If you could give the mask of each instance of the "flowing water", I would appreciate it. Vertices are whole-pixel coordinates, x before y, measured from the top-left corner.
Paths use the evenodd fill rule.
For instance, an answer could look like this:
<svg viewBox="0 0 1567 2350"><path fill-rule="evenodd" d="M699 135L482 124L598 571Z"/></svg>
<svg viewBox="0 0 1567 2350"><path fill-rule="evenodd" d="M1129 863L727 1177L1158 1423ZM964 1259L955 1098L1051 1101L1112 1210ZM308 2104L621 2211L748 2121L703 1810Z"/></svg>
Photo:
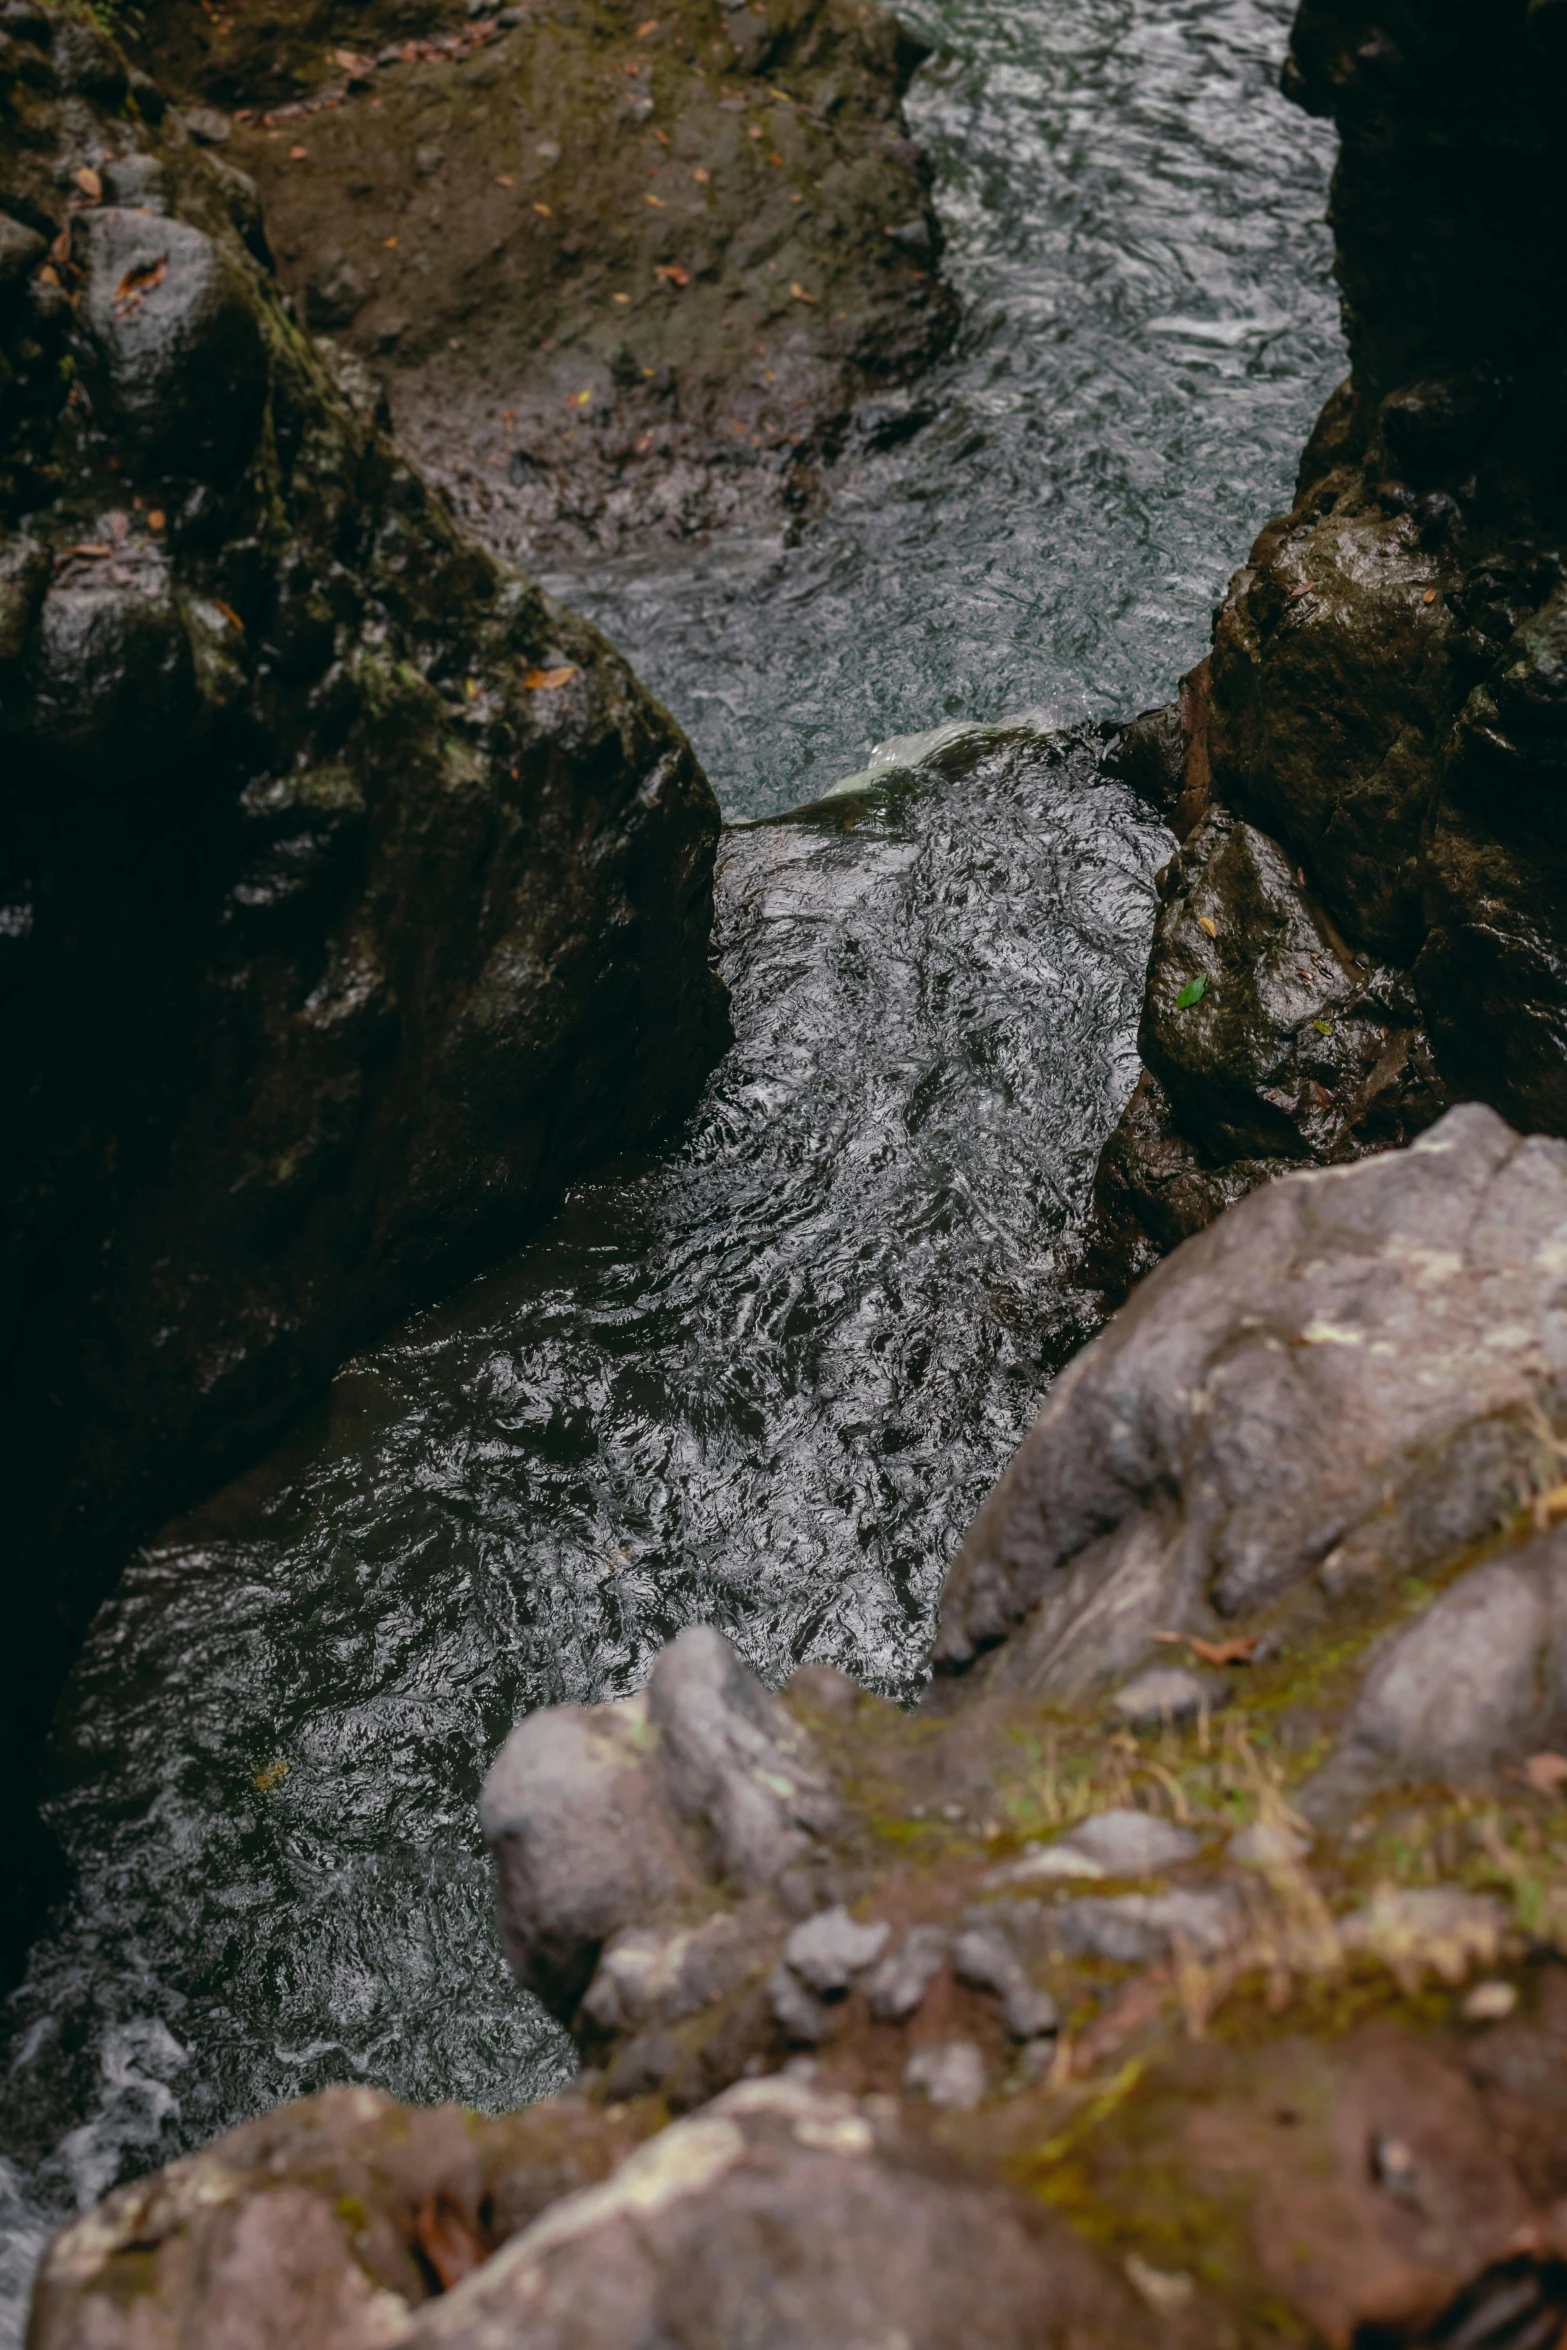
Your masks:
<svg viewBox="0 0 1567 2350"><path fill-rule="evenodd" d="M1052 1260L1133 1076L1137 1004L1164 833L1098 766L1092 740L1018 724L903 746L874 785L814 815L730 832L717 895L738 1042L668 1151L575 1188L557 1220L519 1257L345 1368L319 1412L256 1470L148 1546L96 1623L62 1710L52 1812L79 1874L16 1999L0 2136L0 2343L18 2339L27 2274L48 2221L270 2102L344 2078L497 2106L539 2094L570 2070L564 2038L504 1977L472 1815L484 1762L522 1709L635 1688L658 1644L686 1621L718 1620L768 1678L822 1655L895 1694L915 1691L944 1564L1038 1402L1060 1333ZM1289 11L1280 0L926 0L910 13L941 49L910 106L931 148L967 327L950 361L918 394L931 419L895 451L844 458L827 519L797 548L740 546L561 583L607 625L692 731L732 815L769 815L863 764L879 737L1022 709L1062 722L1150 705L1201 651L1213 598L1259 522L1285 499L1295 454L1342 361L1326 270L1324 136L1272 94Z"/></svg>

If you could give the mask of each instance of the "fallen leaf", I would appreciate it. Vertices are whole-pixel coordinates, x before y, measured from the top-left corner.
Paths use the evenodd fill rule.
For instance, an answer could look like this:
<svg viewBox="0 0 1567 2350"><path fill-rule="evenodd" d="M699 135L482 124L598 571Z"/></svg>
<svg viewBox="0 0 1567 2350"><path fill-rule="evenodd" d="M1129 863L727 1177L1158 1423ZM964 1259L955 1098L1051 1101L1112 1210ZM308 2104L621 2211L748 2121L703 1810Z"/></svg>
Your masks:
<svg viewBox="0 0 1567 2350"><path fill-rule="evenodd" d="M1216 1641L1171 1630L1162 1630L1154 1634L1154 1639L1161 1644L1185 1646L1201 1662L1214 1666L1250 1663L1259 1644L1260 1635L1230 1637Z"/></svg>
<svg viewBox="0 0 1567 2350"><path fill-rule="evenodd" d="M468 677L464 682L465 697L471 701L477 698L480 690L478 682L474 677Z"/></svg>
<svg viewBox="0 0 1567 2350"><path fill-rule="evenodd" d="M770 165L782 166L784 159L780 154L774 153L769 153L767 159Z"/></svg>
<svg viewBox="0 0 1567 2350"><path fill-rule="evenodd" d="M166 526L166 517L163 510L156 508L149 510L146 518L149 530L155 534L163 532Z"/></svg>
<svg viewBox="0 0 1567 2350"><path fill-rule="evenodd" d="M108 558L113 552L111 545L105 542L80 542L70 546L67 550L68 556L96 559Z"/></svg>
<svg viewBox="0 0 1567 2350"><path fill-rule="evenodd" d="M572 664L546 670L530 669L525 673L524 684L530 690L554 690L566 684L577 672L577 666Z"/></svg>
<svg viewBox="0 0 1567 2350"><path fill-rule="evenodd" d="M164 280L167 272L167 255L152 263L140 265L127 270L119 282L114 299L116 309L123 314L134 311L145 297Z"/></svg>
<svg viewBox="0 0 1567 2350"><path fill-rule="evenodd" d="M1536 1527L1542 1531L1567 1516L1567 1483L1560 1483L1536 1496L1533 1505L1533 1516Z"/></svg>
<svg viewBox="0 0 1567 2350"><path fill-rule="evenodd" d="M77 169L74 175L76 187L92 202L97 203L102 197L102 183L98 172L90 167L84 166Z"/></svg>
<svg viewBox="0 0 1567 2350"><path fill-rule="evenodd" d="M1206 993L1208 984L1206 975L1200 974L1180 990L1175 1000L1176 1008L1183 1009L1192 1008L1200 1002Z"/></svg>
<svg viewBox="0 0 1567 2350"><path fill-rule="evenodd" d="M1326 1037L1332 1034L1332 1023L1316 1018L1313 1022L1313 1026L1317 1032Z"/></svg>
<svg viewBox="0 0 1567 2350"><path fill-rule="evenodd" d="M676 287L686 287L689 283L689 275L681 266L674 264L655 265L654 273L657 278Z"/></svg>
<svg viewBox="0 0 1567 2350"><path fill-rule="evenodd" d="M291 1766L285 1759L274 1759L253 1774L253 1783L259 1791L271 1792L281 1785L289 1775Z"/></svg>
<svg viewBox="0 0 1567 2350"><path fill-rule="evenodd" d="M541 201L535 201L532 208L541 216L547 218L552 217L552 209L549 204Z"/></svg>
<svg viewBox="0 0 1567 2350"><path fill-rule="evenodd" d="M639 455L645 454L651 445L652 437L651 433L645 433L637 439L635 446L635 453Z"/></svg>
<svg viewBox="0 0 1567 2350"><path fill-rule="evenodd" d="M636 27L636 34L639 39L647 38L657 31L659 19L647 19Z"/></svg>
<svg viewBox="0 0 1567 2350"><path fill-rule="evenodd" d="M57 265L63 265L69 261L71 248L71 233L68 225L57 234L49 249L49 259Z"/></svg>
<svg viewBox="0 0 1567 2350"><path fill-rule="evenodd" d="M810 306L818 306L820 298L807 292L796 282L791 282L790 291L792 297Z"/></svg>
<svg viewBox="0 0 1567 2350"><path fill-rule="evenodd" d="M760 125L749 125L747 134L751 139L759 141L763 135L763 131Z"/></svg>
<svg viewBox="0 0 1567 2350"><path fill-rule="evenodd" d="M622 292L614 292L611 296L612 302L618 305L629 305L631 298L629 294Z"/></svg>
<svg viewBox="0 0 1567 2350"><path fill-rule="evenodd" d="M443 2290L451 2290L484 2261L487 2249L464 2209L444 2190L426 2198L413 2213L413 2231L419 2248L435 2273Z"/></svg>
<svg viewBox="0 0 1567 2350"><path fill-rule="evenodd" d="M211 598L215 607L234 628L242 634L244 633L244 624L235 610L227 603L220 598Z"/></svg>
<svg viewBox="0 0 1567 2350"><path fill-rule="evenodd" d="M1210 917L1203 916L1198 918L1198 926L1209 938L1217 938L1217 923Z"/></svg>
<svg viewBox="0 0 1567 2350"><path fill-rule="evenodd" d="M1567 1757L1551 1752L1542 1752L1527 1759L1521 1769L1519 1776L1535 1791L1543 1795L1557 1794L1567 1783Z"/></svg>
<svg viewBox="0 0 1567 2350"><path fill-rule="evenodd" d="M570 396L570 404L580 407L585 407L590 403L592 396L591 386L582 390Z"/></svg>
<svg viewBox="0 0 1567 2350"><path fill-rule="evenodd" d="M653 193L647 192L644 197L645 203L652 207L661 209L666 208L665 200Z"/></svg>
<svg viewBox="0 0 1567 2350"><path fill-rule="evenodd" d="M57 269L51 264L45 264L39 271L39 281L43 284L56 289L60 288L61 282Z"/></svg>
<svg viewBox="0 0 1567 2350"><path fill-rule="evenodd" d="M308 150L304 145L295 143L289 150L289 160L295 160L308 159Z"/></svg>
<svg viewBox="0 0 1567 2350"><path fill-rule="evenodd" d="M1424 604L1428 606L1432 605L1437 599L1437 590L1433 588L1427 590L1423 597Z"/></svg>
<svg viewBox="0 0 1567 2350"><path fill-rule="evenodd" d="M510 189L514 184L513 176L506 174L497 174L495 178L495 184Z"/></svg>
<svg viewBox="0 0 1567 2350"><path fill-rule="evenodd" d="M705 167L698 165L693 168L692 176L695 181L702 184L708 184L711 179L711 174Z"/></svg>

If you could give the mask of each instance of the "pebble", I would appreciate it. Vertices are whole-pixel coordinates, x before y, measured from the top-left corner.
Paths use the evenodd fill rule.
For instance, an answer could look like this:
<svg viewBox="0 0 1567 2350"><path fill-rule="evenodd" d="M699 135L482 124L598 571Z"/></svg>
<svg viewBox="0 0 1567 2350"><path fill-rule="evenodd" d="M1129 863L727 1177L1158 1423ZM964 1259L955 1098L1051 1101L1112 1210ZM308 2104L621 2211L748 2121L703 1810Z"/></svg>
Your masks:
<svg viewBox="0 0 1567 2350"><path fill-rule="evenodd" d="M868 1980L866 1990L872 2013L883 2020L902 2021L918 2009L932 1980L942 1967L952 1943L947 1929L933 1925L916 1925L909 1930L899 1948L882 1960Z"/></svg>
<svg viewBox="0 0 1567 2350"><path fill-rule="evenodd" d="M983 2100L988 2086L983 2054L975 2042L952 2041L917 2050L910 2058L903 2075L905 2088L924 2093L933 2105L948 2111L969 2111Z"/></svg>
<svg viewBox="0 0 1567 2350"><path fill-rule="evenodd" d="M1133 1729L1156 1728L1166 1724L1184 1724L1196 1719L1205 1711L1213 1714L1230 1701L1229 1683L1215 1676L1203 1676L1184 1667L1155 1667L1136 1677L1117 1692L1111 1702L1111 1710L1120 1721Z"/></svg>
<svg viewBox="0 0 1567 2350"><path fill-rule="evenodd" d="M1095 1864L1104 1875L1116 1877L1146 1877L1178 1865L1194 1857L1201 1845L1196 1835L1155 1814L1128 1808L1116 1808L1087 1818L1060 1840L1060 1845Z"/></svg>
<svg viewBox="0 0 1567 2350"><path fill-rule="evenodd" d="M846 1992L853 1976L871 1966L881 1956L891 1933L886 1921L862 1925L853 1920L842 1904L817 1912L792 1930L783 1946L786 1963L808 1990L821 1997L840 1996Z"/></svg>

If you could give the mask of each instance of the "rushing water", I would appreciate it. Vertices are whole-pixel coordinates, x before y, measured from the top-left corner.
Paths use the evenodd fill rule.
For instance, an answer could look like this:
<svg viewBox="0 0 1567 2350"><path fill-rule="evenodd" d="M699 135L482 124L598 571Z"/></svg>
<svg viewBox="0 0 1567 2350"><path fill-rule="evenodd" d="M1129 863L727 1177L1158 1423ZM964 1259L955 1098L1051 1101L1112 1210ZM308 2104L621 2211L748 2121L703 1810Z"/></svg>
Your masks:
<svg viewBox="0 0 1567 2350"><path fill-rule="evenodd" d="M1205 649L1213 605L1261 522L1286 496L1310 420L1344 367L1323 214L1331 140L1276 93L1291 6L1280 0L900 0L900 12L937 50L915 83L907 111L936 162L949 277L964 300L965 322L951 360L910 394L930 423L898 450L841 461L827 518L798 548L742 544L682 565L596 567L553 583L601 622L688 727L728 810L753 816L799 803L863 762L875 740L949 721L1042 707L1059 717L1124 716L1160 701Z"/></svg>
<svg viewBox="0 0 1567 2350"><path fill-rule="evenodd" d="M769 1677L820 1654L897 1693L914 1689L945 1560L1040 1398L1054 1301L1050 1258L1128 1086L1160 831L1075 741L1013 728L940 746L891 783L815 817L730 833L719 878L720 933L738 1040L683 1135L662 1157L577 1187L557 1221L518 1258L345 1369L319 1413L262 1465L148 1547L96 1624L63 1707L53 1812L79 1876L16 2001L0 2151L0 2343L18 2338L24 2284L44 2221L274 2100L347 2078L418 2097L513 2103L564 2077L564 2040L503 1976L472 1812L484 1760L523 1708L627 1691L680 1623L718 1619ZM932 420L899 450L843 460L829 517L797 548L743 546L570 583L690 726L733 814L762 814L808 797L894 732L1027 707L1063 719L1148 705L1201 650L1215 591L1286 487L1311 415L1342 364L1325 272L1323 136L1272 95L1288 10L1274 0L926 0L912 13L945 52L915 93L969 322L950 362L919 394Z"/></svg>

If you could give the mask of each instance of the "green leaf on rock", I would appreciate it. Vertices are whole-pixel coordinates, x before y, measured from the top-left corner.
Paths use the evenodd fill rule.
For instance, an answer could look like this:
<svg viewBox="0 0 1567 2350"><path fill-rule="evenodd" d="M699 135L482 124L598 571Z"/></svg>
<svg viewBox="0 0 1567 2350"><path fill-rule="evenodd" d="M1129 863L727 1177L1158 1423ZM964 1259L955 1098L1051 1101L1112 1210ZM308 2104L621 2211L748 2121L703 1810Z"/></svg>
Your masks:
<svg viewBox="0 0 1567 2350"><path fill-rule="evenodd" d="M1176 1008L1185 1010L1192 1007L1201 1001L1206 992L1208 982L1206 975L1200 974L1182 988L1176 998Z"/></svg>
<svg viewBox="0 0 1567 2350"><path fill-rule="evenodd" d="M1330 1023L1321 1019L1317 1019L1312 1023L1316 1030L1325 1037L1332 1034L1332 1027Z"/></svg>

